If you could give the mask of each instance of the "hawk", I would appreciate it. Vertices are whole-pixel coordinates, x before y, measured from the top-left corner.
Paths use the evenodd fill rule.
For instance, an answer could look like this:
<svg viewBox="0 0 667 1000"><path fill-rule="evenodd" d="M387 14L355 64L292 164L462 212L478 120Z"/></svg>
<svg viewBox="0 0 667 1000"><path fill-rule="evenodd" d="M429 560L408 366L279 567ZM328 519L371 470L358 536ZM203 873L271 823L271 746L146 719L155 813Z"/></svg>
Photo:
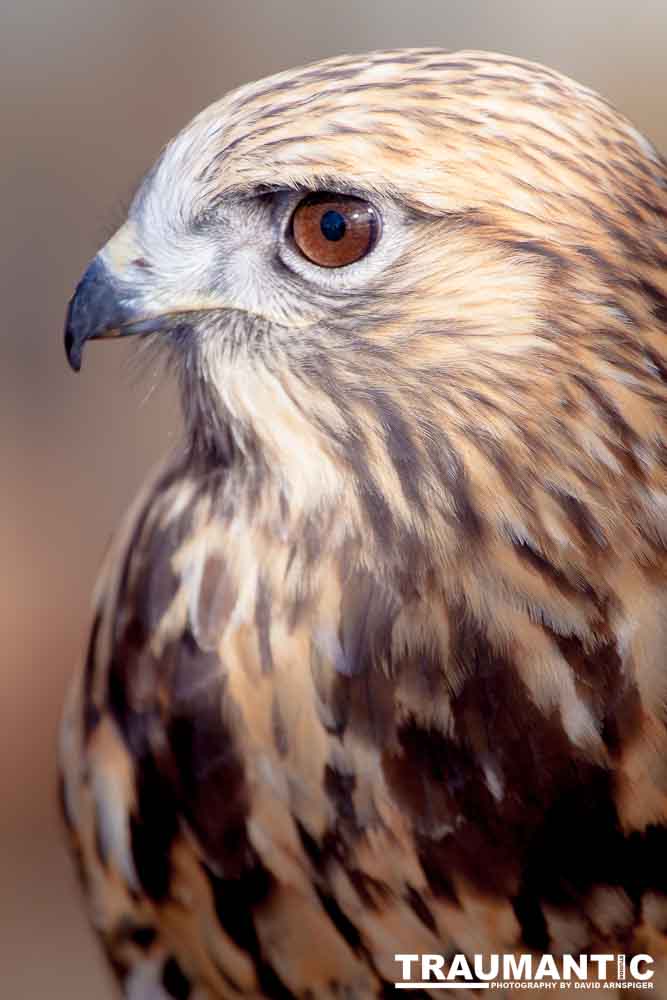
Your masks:
<svg viewBox="0 0 667 1000"><path fill-rule="evenodd" d="M667 168L648 141L598 95L547 68L502 55L420 49L338 57L242 87L201 113L168 145L140 187L123 226L93 259L70 302L65 340L75 370L89 339L136 334L164 350L181 384L185 441L144 490L108 554L96 598L87 656L73 686L62 729L62 800L93 919L127 998L344 998L358 1000L394 995L398 954L648 953L666 997L667 856Z"/></svg>

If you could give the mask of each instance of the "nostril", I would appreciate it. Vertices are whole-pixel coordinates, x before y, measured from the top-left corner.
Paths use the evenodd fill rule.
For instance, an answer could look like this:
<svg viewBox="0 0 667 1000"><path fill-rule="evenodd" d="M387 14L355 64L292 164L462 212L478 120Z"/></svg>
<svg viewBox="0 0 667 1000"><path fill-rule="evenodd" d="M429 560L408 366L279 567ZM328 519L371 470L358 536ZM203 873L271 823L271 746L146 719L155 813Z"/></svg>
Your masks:
<svg viewBox="0 0 667 1000"><path fill-rule="evenodd" d="M143 257L139 257L135 259L132 262L135 267L143 269L148 269L149 265L148 261Z"/></svg>

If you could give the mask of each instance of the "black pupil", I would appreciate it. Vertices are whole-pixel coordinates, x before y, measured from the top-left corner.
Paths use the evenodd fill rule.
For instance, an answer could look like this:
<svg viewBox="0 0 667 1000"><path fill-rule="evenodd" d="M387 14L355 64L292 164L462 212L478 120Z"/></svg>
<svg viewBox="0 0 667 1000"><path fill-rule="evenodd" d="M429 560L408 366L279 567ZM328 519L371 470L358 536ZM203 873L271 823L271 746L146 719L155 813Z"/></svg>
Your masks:
<svg viewBox="0 0 667 1000"><path fill-rule="evenodd" d="M323 214L320 223L320 228L323 235L328 241L338 241L345 235L346 229L346 223L342 214L335 210L329 210Z"/></svg>

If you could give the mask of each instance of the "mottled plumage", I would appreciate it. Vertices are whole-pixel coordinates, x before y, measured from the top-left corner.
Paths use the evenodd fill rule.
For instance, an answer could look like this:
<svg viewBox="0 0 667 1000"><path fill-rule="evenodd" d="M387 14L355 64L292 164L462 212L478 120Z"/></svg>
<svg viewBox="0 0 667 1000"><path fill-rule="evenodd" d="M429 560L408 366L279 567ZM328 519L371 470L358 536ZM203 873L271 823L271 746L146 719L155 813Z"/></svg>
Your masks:
<svg viewBox="0 0 667 1000"><path fill-rule="evenodd" d="M62 736L64 810L95 922L129 998L371 998L393 994L397 953L647 952L655 957L658 994L667 997L667 825L667 557L667 169L649 143L599 96L550 70L503 55L415 50L336 58L241 88L202 113L169 145L139 190L125 225L95 259L70 306L66 343L76 366L84 339L114 333L141 332L168 351L182 387L187 443L146 488L107 558L85 665L73 688ZM319 190L366 199L382 222L376 245L356 264L321 268L300 254L289 222L302 198Z"/></svg>

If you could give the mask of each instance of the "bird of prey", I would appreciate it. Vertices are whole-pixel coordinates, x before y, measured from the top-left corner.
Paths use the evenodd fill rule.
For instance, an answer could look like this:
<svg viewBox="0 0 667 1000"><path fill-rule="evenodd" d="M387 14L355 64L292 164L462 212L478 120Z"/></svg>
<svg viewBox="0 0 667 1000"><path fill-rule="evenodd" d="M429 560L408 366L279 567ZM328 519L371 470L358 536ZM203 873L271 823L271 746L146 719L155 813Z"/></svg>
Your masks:
<svg viewBox="0 0 667 1000"><path fill-rule="evenodd" d="M88 339L136 334L166 351L183 391L184 443L148 484L111 548L97 593L87 657L71 691L62 731L62 804L94 921L127 998L344 998L358 1000L394 995L398 954L650 954L659 995L666 996L667 904L667 168L650 143L600 96L547 68L502 55L420 49L338 57L241 87L201 113L168 145L138 190L126 222L90 263L69 305L65 347L75 369Z"/></svg>

